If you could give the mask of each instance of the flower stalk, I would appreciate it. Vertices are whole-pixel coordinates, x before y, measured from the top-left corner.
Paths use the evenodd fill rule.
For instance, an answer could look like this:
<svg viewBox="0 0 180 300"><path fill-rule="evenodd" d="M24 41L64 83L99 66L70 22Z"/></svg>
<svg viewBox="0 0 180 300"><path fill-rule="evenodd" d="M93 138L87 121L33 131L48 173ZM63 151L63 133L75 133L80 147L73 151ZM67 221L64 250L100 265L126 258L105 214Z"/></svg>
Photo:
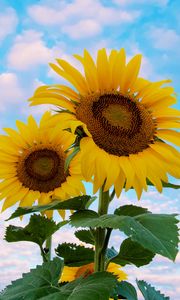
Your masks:
<svg viewBox="0 0 180 300"><path fill-rule="evenodd" d="M105 257L109 239L110 237L111 231L107 229L103 228L98 228L96 229L95 238L95 257L94 261L95 265L95 272L104 271L105 269ZM109 190L105 192L103 192L104 185L99 191L99 201L98 212L100 216L101 216L108 213L109 202L110 202Z"/></svg>

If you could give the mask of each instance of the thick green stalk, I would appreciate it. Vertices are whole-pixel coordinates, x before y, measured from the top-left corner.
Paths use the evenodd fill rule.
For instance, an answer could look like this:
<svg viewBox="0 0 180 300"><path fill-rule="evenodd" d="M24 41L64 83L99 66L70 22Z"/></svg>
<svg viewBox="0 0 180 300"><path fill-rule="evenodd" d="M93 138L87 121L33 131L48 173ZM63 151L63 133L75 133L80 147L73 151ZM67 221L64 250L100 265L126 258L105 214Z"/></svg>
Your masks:
<svg viewBox="0 0 180 300"><path fill-rule="evenodd" d="M105 256L109 238L110 234L111 233L107 230L103 228L98 228L96 229L95 240L95 272L102 271L106 270L105 269ZM110 200L109 193L109 191L105 192L103 192L103 187L102 187L99 192L99 202L98 211L99 215L102 215L107 214Z"/></svg>
<svg viewBox="0 0 180 300"><path fill-rule="evenodd" d="M46 253L47 261L49 261L51 260L51 255L52 241L52 236L51 236L47 238L46 243L46 249L49 251Z"/></svg>

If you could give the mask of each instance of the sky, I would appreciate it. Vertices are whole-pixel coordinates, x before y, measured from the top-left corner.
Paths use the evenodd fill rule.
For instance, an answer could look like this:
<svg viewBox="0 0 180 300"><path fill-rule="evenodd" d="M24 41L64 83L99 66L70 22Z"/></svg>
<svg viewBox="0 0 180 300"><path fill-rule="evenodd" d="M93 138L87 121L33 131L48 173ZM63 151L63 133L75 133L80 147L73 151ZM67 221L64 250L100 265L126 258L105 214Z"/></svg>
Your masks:
<svg viewBox="0 0 180 300"><path fill-rule="evenodd" d="M66 59L79 68L78 64L71 56L75 53L82 54L85 47L95 57L98 48L116 49L125 48L129 58L138 53L143 54L141 76L154 81L167 78L172 79L172 83L178 96L180 92L179 78L180 60L180 5L179 0L88 0L57 1L9 0L4 1L0 0L0 133L4 127L15 127L16 119L26 121L28 115L33 114L38 120L46 109L51 109L48 105L29 108L27 100L32 95L35 88L43 84L60 83L65 82L51 70L48 64L58 58ZM1 228L0 263L0 289L37 264L41 262L37 247L29 243L19 243L9 244L3 241L4 229L9 223L4 221L15 208L0 215ZM162 257L158 256L149 266L140 269L130 267L126 268L130 280L145 278L149 282L160 289L174 300L180 299L180 289L178 283L180 276L180 255L175 264ZM132 192L123 193L121 200L117 199L113 202L114 207L121 204L133 203L147 207L156 213L171 213L180 211L180 191L164 190L163 194L158 194L152 187L148 192L143 194L141 201L137 203L136 195ZM64 241L75 241L69 227L54 235L54 244ZM10 223L19 226L27 225L28 218L24 218L22 222L18 219ZM119 243L119 233L115 231L111 243L118 247ZM174 106L180 109L180 102ZM92 190L88 185L87 190Z"/></svg>

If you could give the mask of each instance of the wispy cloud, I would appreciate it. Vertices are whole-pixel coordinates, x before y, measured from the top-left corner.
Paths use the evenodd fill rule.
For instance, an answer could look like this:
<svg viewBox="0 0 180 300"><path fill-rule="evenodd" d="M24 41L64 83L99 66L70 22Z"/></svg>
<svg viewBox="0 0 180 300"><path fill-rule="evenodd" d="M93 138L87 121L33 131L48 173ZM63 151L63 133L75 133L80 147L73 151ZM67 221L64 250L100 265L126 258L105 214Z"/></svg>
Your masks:
<svg viewBox="0 0 180 300"><path fill-rule="evenodd" d="M15 32L16 31L16 27L18 23L18 18L15 10L11 7L7 7L5 10L1 10L0 15L0 42L1 42L9 35Z"/></svg>

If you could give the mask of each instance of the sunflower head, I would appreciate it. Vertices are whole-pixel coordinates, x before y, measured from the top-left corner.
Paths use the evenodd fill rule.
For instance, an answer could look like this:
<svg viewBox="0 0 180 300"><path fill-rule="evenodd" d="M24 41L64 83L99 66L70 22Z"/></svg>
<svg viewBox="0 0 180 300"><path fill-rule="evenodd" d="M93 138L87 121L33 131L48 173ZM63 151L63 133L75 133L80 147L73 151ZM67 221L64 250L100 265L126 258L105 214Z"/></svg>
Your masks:
<svg viewBox="0 0 180 300"><path fill-rule="evenodd" d="M39 204L46 204L52 201L56 198L62 201L74 196L78 196L86 192L81 181L82 177L80 171L79 156L77 156L71 161L67 171L65 168L66 160L71 152L67 150L75 140L77 136L67 131L62 129L62 123L57 123L52 127L50 126L51 114L47 112L42 116L39 127L34 118L30 116L27 124L17 121L18 131L10 128L5 129L7 135L0 135L0 177L2 181L0 183L0 198L5 200L2 209L2 211L20 201L20 206L31 206L36 199Z"/></svg>
<svg viewBox="0 0 180 300"><path fill-rule="evenodd" d="M83 277L85 278L94 273L94 263L92 263L78 267L72 267L64 266L62 274L60 280L60 282L69 282L77 279L82 276ZM127 278L127 274L123 271L122 270L120 265L114 263L110 263L106 271L112 273L117 276L117 278L119 281L128 279Z"/></svg>
<svg viewBox="0 0 180 300"><path fill-rule="evenodd" d="M141 61L141 55L135 55L127 64L125 50L112 50L109 55L104 48L97 52L97 58L95 62L86 49L83 56L75 55L85 69L83 74L63 59L58 59L56 64L50 64L53 69L61 76L65 78L75 89L62 85L45 86L38 89L30 100L32 105L47 103L56 104L63 112L63 118L66 125L74 133L77 127L82 127L86 136L82 136L80 146L82 154L81 167L83 175L87 181L94 179L94 193L103 185L105 191L114 185L117 197L124 186L126 191L131 188L135 189L139 199L143 190L147 190L147 179L151 182L160 193L162 189L162 181L168 182L168 174L180 178L180 153L170 144L173 143L180 147L180 133L175 130L180 127L180 112L170 106L176 103L176 96L172 87L163 85L171 81L165 80L154 82L138 77Z"/></svg>

